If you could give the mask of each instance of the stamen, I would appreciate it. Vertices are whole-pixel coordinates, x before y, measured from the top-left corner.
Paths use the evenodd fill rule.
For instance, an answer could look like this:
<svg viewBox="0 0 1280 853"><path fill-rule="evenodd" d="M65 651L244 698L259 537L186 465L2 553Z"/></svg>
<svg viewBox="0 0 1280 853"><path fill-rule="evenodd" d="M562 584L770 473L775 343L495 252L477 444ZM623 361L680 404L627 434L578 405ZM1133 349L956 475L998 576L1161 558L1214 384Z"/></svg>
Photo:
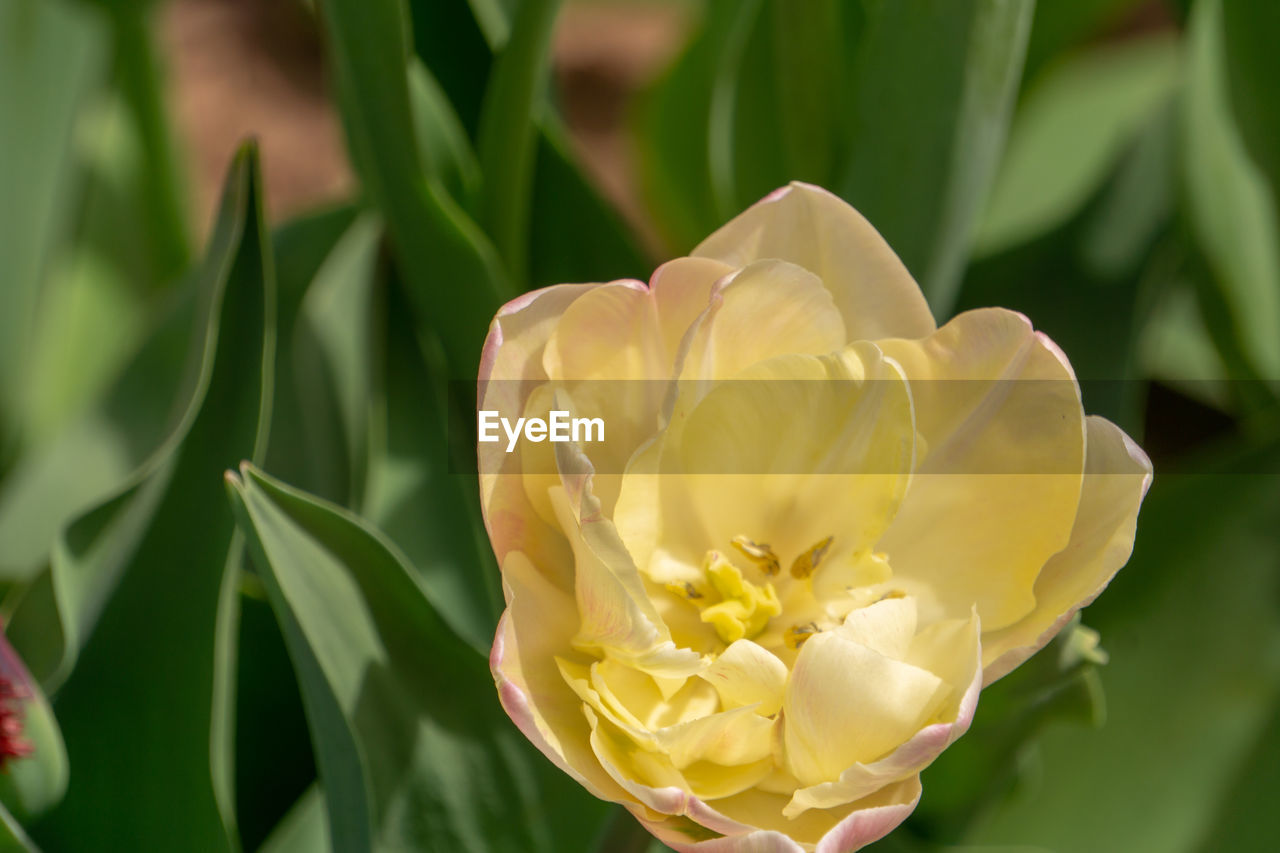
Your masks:
<svg viewBox="0 0 1280 853"><path fill-rule="evenodd" d="M733 537L731 541L735 548L754 563L768 576L776 576L780 571L780 562L768 544L755 542L743 535L738 535Z"/></svg>
<svg viewBox="0 0 1280 853"><path fill-rule="evenodd" d="M788 647L794 650L798 650L804 643L814 635L821 632L822 629L813 621L805 625L797 625L790 628L786 633L785 638L785 642Z"/></svg>
<svg viewBox="0 0 1280 853"><path fill-rule="evenodd" d="M818 567L833 541L834 536L828 536L813 546L795 559L790 569L792 576L798 579L802 579L810 577Z"/></svg>
<svg viewBox="0 0 1280 853"><path fill-rule="evenodd" d="M678 596L691 600L700 599L704 597L691 582L685 581L683 582L670 582L665 585L667 590Z"/></svg>

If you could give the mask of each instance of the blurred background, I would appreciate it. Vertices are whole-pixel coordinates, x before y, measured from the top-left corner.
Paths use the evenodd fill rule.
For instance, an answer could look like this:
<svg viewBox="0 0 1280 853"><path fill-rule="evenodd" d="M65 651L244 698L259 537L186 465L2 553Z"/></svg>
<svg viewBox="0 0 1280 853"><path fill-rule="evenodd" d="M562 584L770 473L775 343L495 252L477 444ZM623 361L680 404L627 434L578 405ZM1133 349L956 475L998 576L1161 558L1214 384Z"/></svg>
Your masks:
<svg viewBox="0 0 1280 853"><path fill-rule="evenodd" d="M521 291L558 282L640 278L788 179L814 181L844 196L875 224L921 284L940 322L963 309L994 304L1023 311L1067 352L1081 379L1086 410L1114 419L1151 454L1156 472L1131 562L1083 617L1111 659L1060 644L985 692L972 731L925 773L921 808L876 850L1271 851L1280 828L1280 374L1280 4L1263 0L469 0L0 0L0 608L14 652L0 655L0 681L19 686L20 747L0 739L0 850L646 850L649 843L617 809L595 802L526 745L498 708L484 660L502 600L470 481L446 460L450 381L471 379L492 311ZM221 473L249 458L274 481L246 472L228 494ZM333 571L314 582L319 542Z"/></svg>

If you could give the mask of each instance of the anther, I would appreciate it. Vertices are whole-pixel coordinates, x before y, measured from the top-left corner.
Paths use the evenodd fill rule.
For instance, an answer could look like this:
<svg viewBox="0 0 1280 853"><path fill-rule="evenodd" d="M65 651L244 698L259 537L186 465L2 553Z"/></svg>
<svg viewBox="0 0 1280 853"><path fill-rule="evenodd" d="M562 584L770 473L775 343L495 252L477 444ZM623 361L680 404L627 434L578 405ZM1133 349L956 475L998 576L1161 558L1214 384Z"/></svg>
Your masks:
<svg viewBox="0 0 1280 853"><path fill-rule="evenodd" d="M733 537L731 541L735 548L757 565L767 576L776 576L780 571L780 562L768 544L755 542L743 535L738 535Z"/></svg>
<svg viewBox="0 0 1280 853"><path fill-rule="evenodd" d="M814 573L833 541L834 536L828 536L813 546L795 559L790 570L793 577L800 579L808 578Z"/></svg>
<svg viewBox="0 0 1280 853"><path fill-rule="evenodd" d="M821 632L821 629L814 621L804 625L797 625L790 628L786 633L785 638L785 642L788 647L794 650L798 650L804 643L814 635Z"/></svg>

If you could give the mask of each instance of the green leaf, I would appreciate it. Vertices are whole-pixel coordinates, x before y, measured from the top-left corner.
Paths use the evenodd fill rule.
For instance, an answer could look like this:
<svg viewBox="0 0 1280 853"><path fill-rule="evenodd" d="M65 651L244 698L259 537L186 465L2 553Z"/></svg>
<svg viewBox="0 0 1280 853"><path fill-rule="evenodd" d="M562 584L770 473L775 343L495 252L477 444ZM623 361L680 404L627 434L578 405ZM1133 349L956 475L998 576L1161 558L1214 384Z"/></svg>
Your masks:
<svg viewBox="0 0 1280 853"><path fill-rule="evenodd" d="M675 250L683 251L759 197L797 175L815 177L853 204L876 226L914 274L940 317L950 312L975 225L1002 147L1018 84L1033 5L1029 0L933 0L917 3L863 2L842 4L807 4L802 18L782 0L712 3L702 32L667 78L658 84L641 113L642 174L659 223L672 236Z"/></svg>
<svg viewBox="0 0 1280 853"><path fill-rule="evenodd" d="M852 67L850 130L851 145L843 154L844 173L835 183L840 193L876 226L918 280L937 317L950 315L974 231L1003 147L1019 80L1034 3L1001 0L932 0L918 3L863 2L865 17Z"/></svg>
<svg viewBox="0 0 1280 853"><path fill-rule="evenodd" d="M21 851L25 853L38 853L38 849L28 836L20 823L4 807L0 805L0 851L7 853L17 853Z"/></svg>
<svg viewBox="0 0 1280 853"><path fill-rule="evenodd" d="M1108 699L1108 722L1100 731L1060 728L1045 733L1039 744L1039 770L1019 795L995 811L970 841L992 844L1035 843L1059 850L1192 852L1210 841L1218 807L1274 715L1280 693L1280 595L1274 563L1280 527L1280 447L1273 439L1260 447L1240 449L1204 463L1205 474L1157 475L1138 524L1138 542L1132 559L1084 616L1101 633L1112 659L1100 672Z"/></svg>
<svg viewBox="0 0 1280 853"><path fill-rule="evenodd" d="M324 795L318 785L312 785L283 819L259 849L261 853L311 853L331 849Z"/></svg>
<svg viewBox="0 0 1280 853"><path fill-rule="evenodd" d="M492 45L505 42L506 32L496 41L489 41L468 4L461 2L440 2L436 0L408 0L412 22L414 49L441 87L470 137L474 139L478 126L483 98L492 62Z"/></svg>
<svg viewBox="0 0 1280 853"><path fill-rule="evenodd" d="M343 431L327 362L309 325L300 321L300 309L312 284L329 263L335 249L358 216L356 207L345 206L299 218L277 229L273 237L279 293L278 322L279 330L271 430L265 467L315 493L342 504L355 499L351 479L355 464ZM346 262L334 262L337 267L346 268Z"/></svg>
<svg viewBox="0 0 1280 853"><path fill-rule="evenodd" d="M1194 7L1190 34L1188 79L1182 106L1183 155L1181 169L1189 228L1211 271L1208 281L1223 307L1228 326L1223 332L1243 361L1243 375L1236 371L1234 378L1280 377L1280 230L1275 207L1276 197L1270 192L1264 175L1248 156L1228 102L1227 75L1232 49L1223 36L1223 5L1215 0L1205 0Z"/></svg>
<svg viewBox="0 0 1280 853"><path fill-rule="evenodd" d="M1081 44L1094 40L1107 29L1121 23L1124 16L1139 4L1141 0L1075 0L1069 3L1047 1L1037 5L1028 42L1026 60L1023 78L1025 86L1038 84L1040 75L1052 73L1051 69L1062 56Z"/></svg>
<svg viewBox="0 0 1280 853"><path fill-rule="evenodd" d="M1019 756L1030 740L1050 725L1069 723L1097 728L1105 722L1105 700L1096 666L1106 661L1106 655L1096 648L1098 634L1080 625L1078 616L1051 644L998 683L984 689L974 722L963 738L951 746L921 776L928 795L910 818L912 828L924 836L944 843L962 837L974 820L980 818L996 798L1007 793L1016 776Z"/></svg>
<svg viewBox="0 0 1280 853"><path fill-rule="evenodd" d="M246 652L239 656L235 698L235 811L243 850L253 850L266 843L269 836L279 834L279 825L294 808L296 800L313 786L316 768L299 689L283 638L257 574L244 576L241 593L238 646ZM324 850L327 844L305 849Z"/></svg>
<svg viewBox="0 0 1280 853"><path fill-rule="evenodd" d="M642 95L637 105L636 142L642 191L672 255L685 254L722 222L712 190L708 117L712 108L712 82L721 57L726 50L739 3L709 2L702 26L678 61Z"/></svg>
<svg viewBox="0 0 1280 853"><path fill-rule="evenodd" d="M395 48L407 41L399 0L320 0L336 88L353 163L373 204L382 212L420 317L429 318L442 342L456 377L475 376L485 330L498 305L514 294L494 246L438 182L425 175L414 134L405 53Z"/></svg>
<svg viewBox="0 0 1280 853"><path fill-rule="evenodd" d="M496 58L485 95L477 138L477 148L484 177L481 220L516 282L523 282L527 277L528 229L533 176L536 133L534 119L543 106L553 27L562 0L520 0L510 34Z"/></svg>
<svg viewBox="0 0 1280 853"><path fill-rule="evenodd" d="M0 152L0 186L4 186L4 200L0 207L0 255L5 265L5 284L0 290L0 472L17 442L17 420L26 391L25 364L38 297L51 255L68 230L78 172L67 167L72 153L76 120L87 98L101 85L105 69L107 29L99 16L85 6L52 0L11 0L0 6Z"/></svg>
<svg viewBox="0 0 1280 853"><path fill-rule="evenodd" d="M1114 167L1110 176L1076 215L1059 227L1028 242L976 261L968 270L958 307L965 309L997 305L1023 312L1066 353L1081 381L1084 408L1114 421L1133 434L1140 434L1145 388L1137 371L1140 324L1152 322L1152 305L1158 305L1170 283L1186 278L1186 250L1175 240L1176 126L1172 109L1153 116Z"/></svg>
<svg viewBox="0 0 1280 853"><path fill-rule="evenodd" d="M503 604L498 572L479 513L479 493L474 469L464 464L452 464L449 455L457 446L449 440L451 430L465 431L468 425L450 422L460 411L473 412L472 404L449 404L448 395L464 383L443 383L438 376L439 359L422 346L413 329L404 294L394 283L388 289L380 330L380 375L376 384L373 434L370 443L368 488L362 505L364 514L405 552L432 604L453 630L481 653L488 653Z"/></svg>
<svg viewBox="0 0 1280 853"><path fill-rule="evenodd" d="M532 205L530 275L531 287L539 287L568 282L607 281L624 278L647 279L653 266L619 215L584 176L573 155L564 130L554 120L544 119L541 125Z"/></svg>
<svg viewBox="0 0 1280 853"><path fill-rule="evenodd" d="M311 460L340 459L348 464L343 478L349 485L343 500L358 501L365 490L371 406L373 307L375 281L383 228L375 214L367 213L358 217L338 240L317 271L299 305L293 340L294 381L302 416L301 435L280 435L286 441L300 441L306 449L303 464L316 464Z"/></svg>
<svg viewBox="0 0 1280 853"><path fill-rule="evenodd" d="M480 166L466 133L446 94L426 66L415 57L410 59L408 67L410 104L413 110L414 127L421 157L427 174L439 180L448 193L470 212L476 211L480 202L481 180Z"/></svg>
<svg viewBox="0 0 1280 853"><path fill-rule="evenodd" d="M1280 7L1273 3L1259 2L1228 2L1221 5L1226 44L1225 59L1229 82L1231 99L1244 140L1254 159L1270 179L1275 204L1280 204L1280 148L1276 144L1280 137L1280 95L1275 88L1275 82L1280 76L1280 57L1275 49L1275 36L1280 30Z"/></svg>
<svg viewBox="0 0 1280 853"><path fill-rule="evenodd" d="M1161 34L1095 48L1057 64L1032 86L1015 117L1006 154L1001 163L974 243L978 254L990 254L1051 230L1073 216L1100 187L1127 146L1175 90L1181 66L1181 50L1176 39Z"/></svg>
<svg viewBox="0 0 1280 853"><path fill-rule="evenodd" d="M230 701L227 688L234 646L227 634L237 621L238 552L234 523L216 483L221 471L236 460L260 455L264 443L274 338L274 280L262 214L255 152L247 147L233 163L205 268L182 418L164 445L117 495L71 524L60 539L50 572L20 606L10 626L12 640L34 668L40 660L50 680L61 683L52 697L74 770L64 801L31 829L43 847L71 850L86 838L127 838L140 849L165 849L179 836L191 849L214 850L233 848L235 831L228 800Z"/></svg>
<svg viewBox="0 0 1280 853"><path fill-rule="evenodd" d="M266 567L264 578L298 673L319 762L334 848L346 851L409 849L464 851L539 851L584 849L605 807L536 755L501 712L484 658L450 630L430 604L404 560L377 534L344 510L318 502L244 465L239 476L228 474L229 494L257 564Z"/></svg>

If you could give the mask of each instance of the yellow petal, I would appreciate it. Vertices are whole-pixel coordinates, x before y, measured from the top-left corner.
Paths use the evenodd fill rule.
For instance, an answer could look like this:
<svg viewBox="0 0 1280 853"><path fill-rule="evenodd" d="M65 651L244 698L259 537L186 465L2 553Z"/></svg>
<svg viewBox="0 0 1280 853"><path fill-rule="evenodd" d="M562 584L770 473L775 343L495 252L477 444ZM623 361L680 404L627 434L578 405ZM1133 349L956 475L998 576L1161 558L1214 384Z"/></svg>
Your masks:
<svg viewBox="0 0 1280 853"><path fill-rule="evenodd" d="M987 684L999 678L1044 646L1079 609L1093 600L1128 559L1132 551L1138 511L1152 478L1151 462L1137 445L1116 426L1099 417L1089 417L1086 470L1079 508L1068 545L1047 563L1035 583L1036 608L1016 624L982 635Z"/></svg>
<svg viewBox="0 0 1280 853"><path fill-rule="evenodd" d="M641 578L607 521L599 517L582 523L575 515L565 490L558 487L552 490L552 501L562 528L569 537L574 556L574 586L579 618L573 647L585 650L606 650L645 670L670 676L690 676L703 667L700 655L675 646L645 589Z"/></svg>
<svg viewBox="0 0 1280 853"><path fill-rule="evenodd" d="M618 802L628 797L597 763L590 742L590 728L582 713L582 703L563 678L554 658L567 649L577 622L573 598L550 584L521 551L512 551L503 564L503 579L509 604L500 624L490 661L502 704L517 726L547 757L598 797Z"/></svg>
<svg viewBox="0 0 1280 853"><path fill-rule="evenodd" d="M757 762L771 755L773 721L759 715L752 708L744 707L705 716L658 730L654 734L656 742L670 757L675 766L681 770L698 761L706 761L727 766L733 766Z"/></svg>
<svg viewBox="0 0 1280 853"><path fill-rule="evenodd" d="M873 340L889 337L921 337L934 331L934 320L917 284L886 242L864 217L842 200L817 186L794 182L743 212L705 240L691 253L697 257L715 258L737 268L761 259L779 259L801 266L817 275L831 292L834 302L843 317L849 340Z"/></svg>
<svg viewBox="0 0 1280 853"><path fill-rule="evenodd" d="M966 617L971 603L977 601L984 629L1003 627L1025 616L1034 606L1033 584L1041 568L1068 540L1080 495L1084 450L1083 415L1073 374L1056 347L1035 332L1024 316L998 308L963 313L930 337L919 341L891 340L878 342L885 353L900 362L911 384L917 427L927 448L896 518L878 547L888 553L896 580L942 612L921 611L929 618Z"/></svg>
<svg viewBox="0 0 1280 853"><path fill-rule="evenodd" d="M835 537L823 564L834 564L876 540L890 523L908 483L914 450L910 394L898 368L870 344L857 344L830 356L784 356L754 366L740 380L718 385L692 411L684 424L673 424L664 436L655 473L628 470L614 514L620 536L648 573L659 560L695 566L709 548L728 549L736 535L769 542L777 554L798 555L829 536Z"/></svg>
<svg viewBox="0 0 1280 853"><path fill-rule="evenodd" d="M896 748L917 732L933 714L949 689L941 679L924 669L894 660L830 631L812 637L803 645L788 686L783 709L786 768L805 786L835 780L850 765L874 760Z"/></svg>
<svg viewBox="0 0 1280 853"><path fill-rule="evenodd" d="M814 274L796 265L777 260L762 260L749 265L713 289L710 306L692 333L690 349L685 359L681 375L684 380L722 379L735 377L752 365L776 356L790 354L825 354L842 348L846 342L844 323L832 300L831 294Z"/></svg>
<svg viewBox="0 0 1280 853"><path fill-rule="evenodd" d="M503 306L492 321L483 349L478 383L479 409L500 411L514 417L524 410L529 393L546 377L542 364L545 347L565 309L599 284L556 285L525 294ZM523 466L517 454L485 454L496 445L486 443L478 445L481 457L479 461L481 502L486 528L500 566L510 550L522 550L543 571L567 588L570 583L568 549L562 535L542 518L531 505L519 475Z"/></svg>
<svg viewBox="0 0 1280 853"><path fill-rule="evenodd" d="M865 646L893 660L905 660L916 632L917 618L916 603L912 597L889 598L851 612L837 631L841 636Z"/></svg>
<svg viewBox="0 0 1280 853"><path fill-rule="evenodd" d="M715 688L724 707L728 709L751 705L763 716L773 716L781 708L788 671L782 661L761 646L749 640L738 640L727 647L699 676Z"/></svg>

